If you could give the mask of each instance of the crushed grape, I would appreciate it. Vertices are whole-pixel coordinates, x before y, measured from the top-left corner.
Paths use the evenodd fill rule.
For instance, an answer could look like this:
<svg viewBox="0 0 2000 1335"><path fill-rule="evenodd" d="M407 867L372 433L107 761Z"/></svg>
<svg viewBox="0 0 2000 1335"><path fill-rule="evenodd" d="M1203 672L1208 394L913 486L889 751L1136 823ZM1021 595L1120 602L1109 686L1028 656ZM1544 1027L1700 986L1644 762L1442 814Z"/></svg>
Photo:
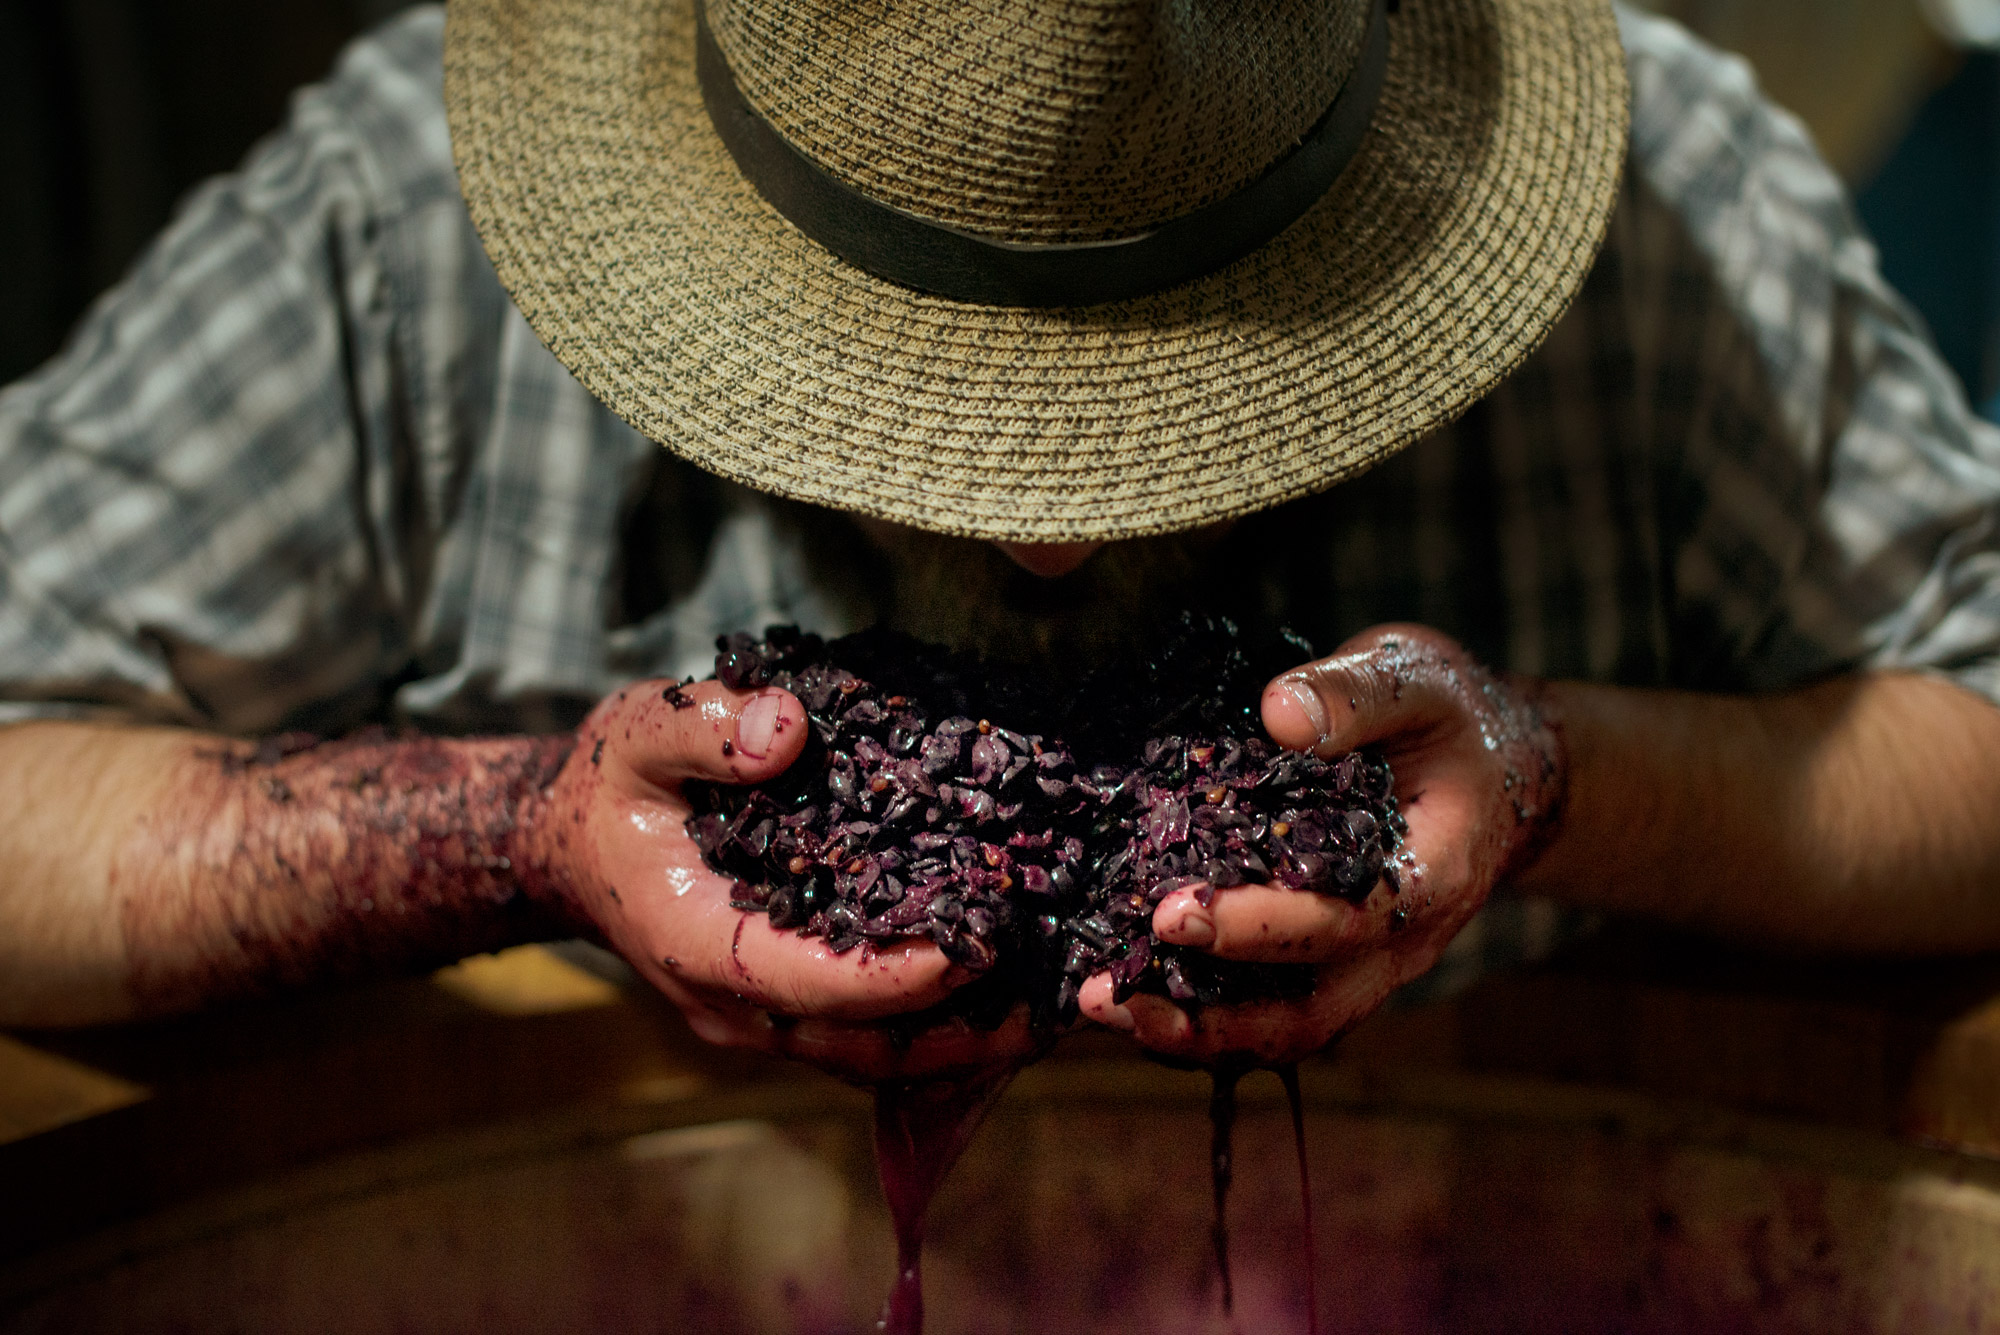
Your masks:
<svg viewBox="0 0 2000 1335"><path fill-rule="evenodd" d="M1367 749L1329 760L1276 748L1264 735L1254 710L1270 662L1256 662L1227 620L1186 617L1149 660L1102 669L1065 691L882 629L827 642L784 626L720 639L715 676L734 690L780 685L801 699L812 725L804 754L779 778L757 787L695 785L688 828L710 866L738 882L738 907L767 913L774 925L824 938L835 951L923 938L978 977L946 1005L977 1023L995 1024L1022 1001L1041 1026L1072 1021L1083 980L1108 969L1122 998L1145 991L1191 1007L1306 994L1313 984L1310 966L1237 963L1161 942L1150 929L1153 910L1170 892L1199 882L1218 889L1258 881L1360 902L1388 874L1404 830L1385 758ZM1292 667L1311 651L1295 640L1272 662Z"/></svg>

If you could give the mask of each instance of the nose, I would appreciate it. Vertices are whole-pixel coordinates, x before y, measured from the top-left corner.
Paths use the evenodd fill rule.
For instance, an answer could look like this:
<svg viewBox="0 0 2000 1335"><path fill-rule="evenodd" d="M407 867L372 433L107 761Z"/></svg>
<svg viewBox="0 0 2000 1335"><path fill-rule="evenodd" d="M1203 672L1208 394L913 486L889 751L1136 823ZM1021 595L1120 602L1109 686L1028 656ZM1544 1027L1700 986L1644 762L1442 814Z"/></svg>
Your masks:
<svg viewBox="0 0 2000 1335"><path fill-rule="evenodd" d="M1014 562L1035 575L1047 578L1056 578L1070 573L1086 561L1104 544L1100 542L1053 543L1042 544L998 542L997 546Z"/></svg>

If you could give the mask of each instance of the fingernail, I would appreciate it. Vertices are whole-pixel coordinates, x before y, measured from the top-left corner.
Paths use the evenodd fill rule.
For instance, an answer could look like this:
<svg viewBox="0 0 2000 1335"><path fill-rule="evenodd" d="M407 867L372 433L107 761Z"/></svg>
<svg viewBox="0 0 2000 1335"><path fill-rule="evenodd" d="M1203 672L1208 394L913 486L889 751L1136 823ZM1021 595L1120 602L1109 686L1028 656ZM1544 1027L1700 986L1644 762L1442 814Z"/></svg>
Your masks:
<svg viewBox="0 0 2000 1335"><path fill-rule="evenodd" d="M1078 1001L1083 1015L1092 1021L1123 1032L1133 1032L1137 1026L1137 1019L1128 1007L1115 1001L1116 987L1108 973L1099 973L1085 980L1079 992Z"/></svg>
<svg viewBox="0 0 2000 1335"><path fill-rule="evenodd" d="M736 748L746 757L760 759L768 755L784 705L784 694L776 690L762 692L744 707L737 726Z"/></svg>
<svg viewBox="0 0 2000 1335"><path fill-rule="evenodd" d="M1200 906L1188 905L1177 920L1172 922L1160 934L1163 939L1175 944L1200 948L1212 945L1218 936L1213 916Z"/></svg>
<svg viewBox="0 0 2000 1335"><path fill-rule="evenodd" d="M1330 734L1331 720L1324 702L1305 682L1295 679L1288 679L1282 685L1305 714L1313 726L1318 736L1323 740Z"/></svg>

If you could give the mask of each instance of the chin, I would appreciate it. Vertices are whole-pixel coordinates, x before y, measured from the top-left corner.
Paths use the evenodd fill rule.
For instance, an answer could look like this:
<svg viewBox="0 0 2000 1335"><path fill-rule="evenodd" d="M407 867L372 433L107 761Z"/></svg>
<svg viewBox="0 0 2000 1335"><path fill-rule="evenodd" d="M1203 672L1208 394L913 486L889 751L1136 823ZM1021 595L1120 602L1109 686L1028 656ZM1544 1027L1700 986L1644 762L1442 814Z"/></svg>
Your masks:
<svg viewBox="0 0 2000 1335"><path fill-rule="evenodd" d="M1142 646L1184 608L1204 606L1210 601L1207 552L1219 535L1211 531L1105 544L1065 574L1044 577L1024 567L997 545L978 540L948 537L872 522L863 528L882 560L882 622L925 640L1024 666L1066 672L1090 667Z"/></svg>

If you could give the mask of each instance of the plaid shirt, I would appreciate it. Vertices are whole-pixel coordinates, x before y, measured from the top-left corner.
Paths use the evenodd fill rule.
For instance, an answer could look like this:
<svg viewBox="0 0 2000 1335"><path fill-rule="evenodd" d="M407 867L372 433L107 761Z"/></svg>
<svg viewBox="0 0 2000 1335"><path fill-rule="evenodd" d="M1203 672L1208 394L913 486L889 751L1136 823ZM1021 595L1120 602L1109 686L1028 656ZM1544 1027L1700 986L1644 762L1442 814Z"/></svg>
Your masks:
<svg viewBox="0 0 2000 1335"><path fill-rule="evenodd" d="M334 732L388 716L443 730L543 730L562 726L633 675L705 672L717 632L789 620L836 632L861 615L828 569L807 560L794 511L668 460L579 388L515 313L482 254L458 196L440 95L441 11L419 10L358 43L238 173L198 190L129 279L98 302L60 358L0 396L0 719L93 712L246 733L292 726ZM1245 601L1330 645L1372 622L1416 619L1456 635L1488 660L1525 673L1649 685L1756 691L1859 667L1925 667L2000 699L2000 434L1975 419L1908 308L1884 284L1840 186L1794 121L1761 100L1744 63L1715 55L1668 22L1622 14L1635 100L1629 169L1604 251L1575 305L1527 365L1457 425L1331 492L1245 521ZM634 620L618 603L630 515L641 494L654 499L665 606ZM1459 942L1457 960L1519 952L1552 929L1546 911L1510 901Z"/></svg>

